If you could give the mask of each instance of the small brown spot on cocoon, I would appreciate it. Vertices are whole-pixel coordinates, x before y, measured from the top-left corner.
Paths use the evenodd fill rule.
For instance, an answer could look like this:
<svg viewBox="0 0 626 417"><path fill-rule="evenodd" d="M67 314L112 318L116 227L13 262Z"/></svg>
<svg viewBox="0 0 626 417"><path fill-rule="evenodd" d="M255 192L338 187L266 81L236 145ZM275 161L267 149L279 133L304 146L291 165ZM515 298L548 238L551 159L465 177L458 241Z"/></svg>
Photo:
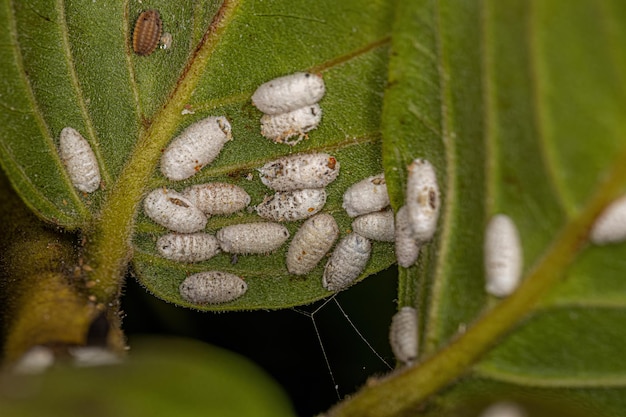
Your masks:
<svg viewBox="0 0 626 417"><path fill-rule="evenodd" d="M141 13L136 22L133 32L133 49L136 54L143 56L150 55L157 47L161 38L162 26L162 22L158 10L148 10Z"/></svg>
<svg viewBox="0 0 626 417"><path fill-rule="evenodd" d="M178 206L184 207L188 207L190 206L183 201L179 199L175 198L170 198L170 201L174 204Z"/></svg>

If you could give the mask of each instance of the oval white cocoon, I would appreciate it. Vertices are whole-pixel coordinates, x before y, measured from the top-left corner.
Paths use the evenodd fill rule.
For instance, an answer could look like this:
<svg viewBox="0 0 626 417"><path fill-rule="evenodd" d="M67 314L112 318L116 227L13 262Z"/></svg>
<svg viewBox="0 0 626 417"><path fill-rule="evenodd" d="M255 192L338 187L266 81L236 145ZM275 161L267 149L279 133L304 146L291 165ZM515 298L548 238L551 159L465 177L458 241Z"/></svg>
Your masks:
<svg viewBox="0 0 626 417"><path fill-rule="evenodd" d="M276 78L265 83L259 86L252 96L252 102L258 109L264 113L274 115L288 112L300 108L317 103L323 96L325 92L325 87L324 82L321 76L314 74L302 72Z"/></svg>

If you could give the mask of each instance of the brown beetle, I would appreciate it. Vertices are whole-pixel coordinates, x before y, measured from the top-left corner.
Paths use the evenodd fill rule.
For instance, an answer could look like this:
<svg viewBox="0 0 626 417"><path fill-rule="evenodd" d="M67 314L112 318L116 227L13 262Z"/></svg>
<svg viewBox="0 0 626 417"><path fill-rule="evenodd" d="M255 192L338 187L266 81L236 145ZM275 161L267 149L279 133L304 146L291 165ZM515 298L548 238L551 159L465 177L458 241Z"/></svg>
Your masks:
<svg viewBox="0 0 626 417"><path fill-rule="evenodd" d="M158 10L147 10L140 14L136 22L133 33L133 49L136 54L144 56L150 55L156 48L160 40L162 29L162 22Z"/></svg>

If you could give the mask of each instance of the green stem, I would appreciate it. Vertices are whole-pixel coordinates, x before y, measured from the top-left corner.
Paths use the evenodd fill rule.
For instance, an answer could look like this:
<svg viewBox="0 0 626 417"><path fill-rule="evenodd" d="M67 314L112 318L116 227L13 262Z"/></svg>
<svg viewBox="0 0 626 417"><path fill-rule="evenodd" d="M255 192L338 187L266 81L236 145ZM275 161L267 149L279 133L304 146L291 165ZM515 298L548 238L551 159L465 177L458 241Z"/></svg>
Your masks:
<svg viewBox="0 0 626 417"><path fill-rule="evenodd" d="M239 0L225 0L189 60L167 101L145 132L139 139L136 147L112 190L108 195L93 232L88 236L85 251L85 258L93 269L88 279L94 287L90 290L100 301L106 302L118 294L123 277L132 254L131 241L136 213L143 196L145 188L158 162L162 150L171 139L180 124L184 105L189 102L191 95L203 74L207 64L227 27L234 17L239 5Z"/></svg>
<svg viewBox="0 0 626 417"><path fill-rule="evenodd" d="M588 233L596 217L615 197L621 193L626 182L626 149L617 158L605 181L599 185L598 190L578 216L569 221L542 258L538 262L514 294L501 302L483 316L462 336L421 364L392 375L388 378L370 384L329 411L328 416L337 417L359 416L364 417L389 417L401 415L417 408L420 403L464 374L502 337L526 316L538 301L563 278L566 269L586 245Z"/></svg>

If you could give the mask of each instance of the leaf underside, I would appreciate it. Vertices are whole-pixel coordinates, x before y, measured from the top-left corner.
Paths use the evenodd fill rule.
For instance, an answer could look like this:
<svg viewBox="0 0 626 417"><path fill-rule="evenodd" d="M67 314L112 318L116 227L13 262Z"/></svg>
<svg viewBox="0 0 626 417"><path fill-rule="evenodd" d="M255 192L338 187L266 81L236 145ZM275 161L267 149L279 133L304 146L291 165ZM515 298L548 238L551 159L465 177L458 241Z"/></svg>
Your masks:
<svg viewBox="0 0 626 417"><path fill-rule="evenodd" d="M145 6L138 4L41 0L27 2L5 1L0 8L0 21L5 23L0 42L0 108L2 165L21 197L40 217L69 229L119 227L97 224L102 207L111 207L108 197L125 171L132 170L142 138L163 119L175 120L175 132L208 115L226 115L233 127L233 141L227 143L218 159L189 180L170 184L153 165L153 174L137 187L140 192L164 186L176 189L209 181L225 181L244 187L255 205L271 192L260 183L256 169L268 161L290 153L323 151L333 154L341 164L341 175L329 188L325 210L337 218L342 236L349 232L351 221L341 207L342 194L353 182L385 170L393 208L403 205L407 165L414 157L428 158L437 169L443 205L436 239L422 250L418 266L400 272L399 304L416 306L420 312L421 360L443 361L467 329L470 336L484 341L484 349L449 372L455 377L470 374L431 403L425 414L454 415L469 401L468 416L490 401L505 396L532 403L543 395L554 401L584 403L591 415L619 415L626 368L612 359L620 357L626 335L619 331L626 303L625 263L626 246L594 247L581 245L595 211L622 190L626 180L617 167L623 161L626 51L626 6L618 0L559 1L457 2L426 0L398 4L392 32L393 6L390 2L242 2L220 37L191 97L170 107L172 92L187 75L182 72L220 7L219 2L155 1L149 6L160 10L165 30L173 34L173 47L142 58L133 54L129 43L133 22ZM305 278L289 276L284 265L286 246L272 254L232 257L226 253L196 265L167 262L155 253L154 242L165 230L145 217L138 207L126 224L133 227L134 268L141 283L160 298L189 307L212 310L280 308L311 302L329 295L319 283L324 261ZM280 75L307 70L323 74L327 89L321 126L294 148L271 143L260 135L259 112L248 99L259 84ZM526 282L519 297L500 302L484 293L482 235L489 217L502 212L514 218L522 237ZM102 187L88 196L74 190L56 151L59 131L68 125L78 129L92 145L102 170ZM177 287L188 274L213 268L241 275L248 281L249 293L234 302L218 306L191 306L180 298ZM363 277L394 264L392 244L378 242ZM209 219L207 231L258 218L246 212ZM163 109L184 107L192 113L162 115ZM505 324L493 327L494 313L513 311L504 315ZM287 224L292 237L300 223ZM144 159L158 161L158 149ZM556 271L546 266L545 259L555 261Z"/></svg>
<svg viewBox="0 0 626 417"><path fill-rule="evenodd" d="M625 92L623 75L626 8L619 1L593 2L489 1L473 2L422 1L400 7L396 16L383 117L383 157L393 207L402 206L407 165L414 157L427 158L436 166L443 190L443 210L435 245L422 253L418 267L400 271L400 304L415 305L421 313L420 358L446 361L446 352L436 353L477 323L467 340L486 340L485 346L499 345L452 372L461 375L471 369L471 375L434 402L427 415L475 415L490 402L509 398L528 403L535 416L559 404L563 415L579 415L580 410L565 405L584 402L586 415L620 415L626 373L620 357L626 336L621 329L626 306L623 256L626 245L601 247L585 246L569 267L529 279L518 298L499 310L490 310L499 302L484 292L482 238L487 220L496 213L509 214L520 230L524 256L524 274L528 277L537 269L550 270L543 257L556 246L577 248L582 234L563 236L560 230L584 217L583 234L591 226L589 214L623 191L626 180L623 169ZM506 333L496 329L498 320L507 322ZM549 258L566 266L565 254Z"/></svg>

